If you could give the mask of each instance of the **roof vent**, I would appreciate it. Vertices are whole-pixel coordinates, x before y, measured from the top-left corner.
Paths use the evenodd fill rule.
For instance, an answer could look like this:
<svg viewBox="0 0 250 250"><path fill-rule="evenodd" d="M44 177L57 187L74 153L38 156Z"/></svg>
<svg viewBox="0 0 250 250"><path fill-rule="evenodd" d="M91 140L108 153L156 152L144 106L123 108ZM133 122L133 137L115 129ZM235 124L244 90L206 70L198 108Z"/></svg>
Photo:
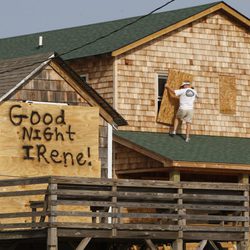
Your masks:
<svg viewBox="0 0 250 250"><path fill-rule="evenodd" d="M38 48L42 47L43 45L43 36L39 36L39 41Z"/></svg>

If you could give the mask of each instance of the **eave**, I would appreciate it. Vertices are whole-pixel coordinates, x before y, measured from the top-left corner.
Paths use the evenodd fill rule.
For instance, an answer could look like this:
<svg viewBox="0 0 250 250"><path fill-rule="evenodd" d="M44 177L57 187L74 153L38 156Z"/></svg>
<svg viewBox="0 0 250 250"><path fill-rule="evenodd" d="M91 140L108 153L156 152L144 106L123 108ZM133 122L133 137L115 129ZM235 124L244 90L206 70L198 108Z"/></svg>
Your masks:
<svg viewBox="0 0 250 250"><path fill-rule="evenodd" d="M128 164L128 169L116 170L116 174L129 174L140 173L161 172L170 171L174 169L178 169L185 172L215 173L232 174L241 174L245 173L250 174L250 164L245 164L214 162L207 162L191 161L187 161L175 160L165 156L163 156L125 139L114 134L113 137L114 142L126 147L139 153L145 156L160 162L163 164L163 168L146 168L130 169Z"/></svg>

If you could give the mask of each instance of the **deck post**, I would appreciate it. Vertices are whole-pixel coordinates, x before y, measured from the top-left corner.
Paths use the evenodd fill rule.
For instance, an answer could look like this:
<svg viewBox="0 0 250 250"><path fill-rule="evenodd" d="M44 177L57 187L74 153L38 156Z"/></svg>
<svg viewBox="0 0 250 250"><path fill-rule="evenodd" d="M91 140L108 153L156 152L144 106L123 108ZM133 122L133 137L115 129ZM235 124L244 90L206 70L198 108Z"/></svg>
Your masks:
<svg viewBox="0 0 250 250"><path fill-rule="evenodd" d="M48 208L49 216L48 220L49 224L47 235L47 250L58 250L58 246L57 227L55 226L56 220L56 215L53 213L56 212L56 204L54 204L57 200L57 195L52 192L57 190L57 184L49 183L49 185L48 192L49 190L48 199Z"/></svg>
<svg viewBox="0 0 250 250"><path fill-rule="evenodd" d="M169 180L175 182L180 182L180 171L176 170L171 170L169 173Z"/></svg>
<svg viewBox="0 0 250 250"><path fill-rule="evenodd" d="M242 250L249 250L250 248L249 241L249 231L244 233L244 240L240 242L237 243L237 249ZM244 217L248 218L248 220L243 223L243 226L249 229L249 194L249 189L248 189L244 191L244 195L247 199L248 200L244 201L244 206L248 208L248 209L245 213L244 211ZM239 183L240 183L244 184L249 185L249 175L247 174L243 174L239 176Z"/></svg>
<svg viewBox="0 0 250 250"><path fill-rule="evenodd" d="M112 217L112 227L113 225L112 232L112 237L116 237L117 236L117 232L116 225L118 222L118 218L114 217ZM117 191L117 187L116 183L113 183L112 190L112 192L116 193L115 192ZM118 213L118 208L116 206L112 206L112 213ZM118 197L114 196L112 198L112 203L115 203L113 204L117 203L117 198Z"/></svg>
<svg viewBox="0 0 250 250"><path fill-rule="evenodd" d="M178 238L174 241L172 246L173 250L183 250L183 229L182 229L186 222L182 219L179 219L178 221L178 225L180 228L178 232ZM180 182L180 171L176 170L172 170L169 174L169 180L175 182ZM178 200L178 207L182 205L183 204L183 200L184 199L180 198ZM178 213L179 215L183 215L184 211L183 209L178 208ZM178 194L182 196L183 190L182 188L178 188Z"/></svg>

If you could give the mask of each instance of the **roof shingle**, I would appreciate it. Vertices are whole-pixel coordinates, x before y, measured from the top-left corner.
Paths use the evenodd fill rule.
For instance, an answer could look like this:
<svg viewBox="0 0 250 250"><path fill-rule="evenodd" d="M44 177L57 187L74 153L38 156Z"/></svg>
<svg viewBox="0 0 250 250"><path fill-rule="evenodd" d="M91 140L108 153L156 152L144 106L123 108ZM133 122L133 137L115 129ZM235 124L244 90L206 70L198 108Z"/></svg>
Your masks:
<svg viewBox="0 0 250 250"><path fill-rule="evenodd" d="M181 135L178 135L172 138L167 133L143 132L119 131L115 131L114 134L119 137L145 149L174 161L203 162L238 164L250 164L250 138L223 137L217 136L192 135L190 143L186 143Z"/></svg>
<svg viewBox="0 0 250 250"><path fill-rule="evenodd" d="M133 17L124 19L100 23L76 27L32 34L9 38L0 39L0 58L4 59L43 53L51 51L56 51L60 54L95 40L112 32L138 19L140 17ZM73 52L66 54L61 58L65 59L70 59L102 54L109 53L122 47L132 43L149 35L183 20L203 11L221 2L215 2L213 3L187 8L152 14L129 26L102 39L81 48ZM43 36L44 45L42 47L38 47L38 42L39 36Z"/></svg>

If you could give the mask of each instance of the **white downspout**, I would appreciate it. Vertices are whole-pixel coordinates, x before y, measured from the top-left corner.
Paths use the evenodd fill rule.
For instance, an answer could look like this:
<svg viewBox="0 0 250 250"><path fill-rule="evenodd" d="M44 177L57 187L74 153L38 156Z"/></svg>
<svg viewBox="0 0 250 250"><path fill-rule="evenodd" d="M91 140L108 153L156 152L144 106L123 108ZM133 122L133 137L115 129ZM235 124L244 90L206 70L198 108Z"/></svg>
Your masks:
<svg viewBox="0 0 250 250"><path fill-rule="evenodd" d="M113 176L113 170L112 166L113 162L112 163L113 155L113 148L112 150L113 144L113 126L110 124L108 124L108 162L108 178L112 178ZM113 64L113 108L116 109L117 109L117 68L118 66L117 57L114 57Z"/></svg>
<svg viewBox="0 0 250 250"><path fill-rule="evenodd" d="M108 171L107 175L108 173L108 178L112 178L113 177L112 168L112 146L113 136L113 132L112 125L108 124L108 150L107 155L108 153L107 158Z"/></svg>

